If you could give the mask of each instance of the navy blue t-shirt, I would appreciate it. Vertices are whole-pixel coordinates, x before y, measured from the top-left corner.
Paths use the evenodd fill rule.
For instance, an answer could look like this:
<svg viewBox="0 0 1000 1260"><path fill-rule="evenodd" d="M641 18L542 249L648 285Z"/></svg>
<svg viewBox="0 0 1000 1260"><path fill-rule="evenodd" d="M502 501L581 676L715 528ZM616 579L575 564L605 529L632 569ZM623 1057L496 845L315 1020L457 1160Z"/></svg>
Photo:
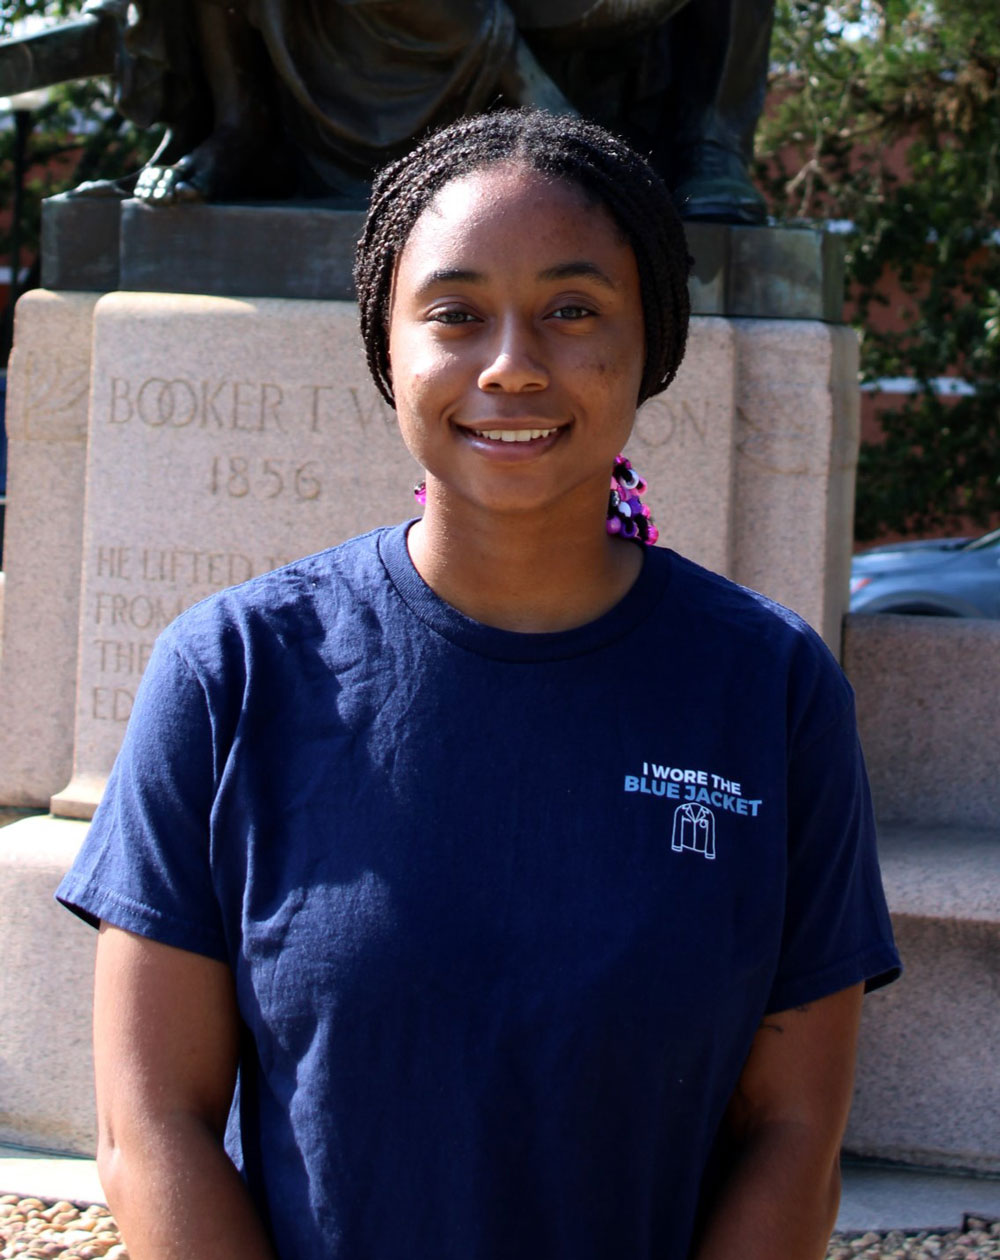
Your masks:
<svg viewBox="0 0 1000 1260"><path fill-rule="evenodd" d="M244 1047L227 1142L284 1260L534 1260L682 1260L687 1257L702 1178L719 1125L763 1013L807 1003L862 980L882 984L899 969L876 863L870 806L848 684L822 642L795 615L663 549L646 549L640 577L621 603L595 622L562 633L522 634L482 626L440 601L412 568L402 526L369 534L212 597L184 613L160 636L106 794L59 899L82 915L227 962L235 973Z"/></svg>

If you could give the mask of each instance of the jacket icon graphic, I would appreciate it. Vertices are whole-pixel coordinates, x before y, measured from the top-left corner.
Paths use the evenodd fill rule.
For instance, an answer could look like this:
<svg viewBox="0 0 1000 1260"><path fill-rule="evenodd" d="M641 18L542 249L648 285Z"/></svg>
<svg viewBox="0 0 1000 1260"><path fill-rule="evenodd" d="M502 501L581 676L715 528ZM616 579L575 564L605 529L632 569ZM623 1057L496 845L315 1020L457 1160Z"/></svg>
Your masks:
<svg viewBox="0 0 1000 1260"><path fill-rule="evenodd" d="M712 860L716 857L715 842L715 818L711 810L700 804L687 803L678 806L674 813L671 846L673 851L681 851L687 849L703 854L705 858Z"/></svg>

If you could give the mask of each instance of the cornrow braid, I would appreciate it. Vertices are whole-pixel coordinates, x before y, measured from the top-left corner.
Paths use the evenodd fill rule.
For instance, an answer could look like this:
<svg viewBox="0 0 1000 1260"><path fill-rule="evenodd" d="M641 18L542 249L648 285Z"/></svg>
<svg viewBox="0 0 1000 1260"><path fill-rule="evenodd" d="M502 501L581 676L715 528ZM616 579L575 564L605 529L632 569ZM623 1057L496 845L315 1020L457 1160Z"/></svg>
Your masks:
<svg viewBox="0 0 1000 1260"><path fill-rule="evenodd" d="M405 156L385 167L375 178L368 215L357 248L354 276L360 311L361 332L372 377L384 398L394 406L388 348L391 289L396 263L418 218L439 190L450 182L495 163L512 162L551 175L579 187L588 199L606 208L632 247L638 266L647 351L637 403L665 389L674 378L684 354L690 310L687 283L690 264L682 223L664 184L646 161L621 140L599 126L574 117L523 108L470 116L429 135Z"/></svg>

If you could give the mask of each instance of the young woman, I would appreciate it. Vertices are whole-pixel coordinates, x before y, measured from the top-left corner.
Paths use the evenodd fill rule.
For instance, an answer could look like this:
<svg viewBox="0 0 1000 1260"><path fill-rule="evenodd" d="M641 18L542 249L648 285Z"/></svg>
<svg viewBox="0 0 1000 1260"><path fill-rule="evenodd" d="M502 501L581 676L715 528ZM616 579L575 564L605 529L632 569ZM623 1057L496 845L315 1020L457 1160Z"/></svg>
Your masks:
<svg viewBox="0 0 1000 1260"><path fill-rule="evenodd" d="M133 1259L430 1260L809 1260L823 1255L838 1201L837 1151L848 1108L861 991L899 969L878 878L870 809L848 685L818 638L793 614L658 547L621 452L638 403L671 381L685 347L687 250L670 198L645 163L608 134L579 120L515 111L467 119L430 138L378 178L356 268L370 368L426 473L422 520L369 534L202 602L162 634L105 798L60 898L100 928L95 1005L101 1175Z"/></svg>

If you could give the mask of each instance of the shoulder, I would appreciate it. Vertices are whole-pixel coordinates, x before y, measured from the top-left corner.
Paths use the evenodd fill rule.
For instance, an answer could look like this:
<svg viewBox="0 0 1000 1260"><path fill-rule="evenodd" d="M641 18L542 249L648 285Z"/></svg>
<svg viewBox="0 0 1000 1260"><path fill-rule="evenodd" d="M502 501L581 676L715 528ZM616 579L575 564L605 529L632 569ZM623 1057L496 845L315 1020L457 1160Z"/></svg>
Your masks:
<svg viewBox="0 0 1000 1260"><path fill-rule="evenodd" d="M668 553L672 568L668 601L672 611L687 630L690 640L718 658L737 663L745 675L767 680L773 703L785 703L791 738L804 735L803 723L815 730L827 721L853 720L853 691L836 658L818 633L795 611L752 589L742 586L677 554Z"/></svg>
<svg viewBox="0 0 1000 1260"><path fill-rule="evenodd" d="M822 641L800 615L763 594L714 572L675 552L667 552L672 569L670 589L673 601L682 604L688 615L711 622L738 638L746 636L760 642L790 649L795 645L814 642L825 650Z"/></svg>
<svg viewBox="0 0 1000 1260"><path fill-rule="evenodd" d="M269 643L287 650L319 636L327 637L341 622L356 621L378 597L380 588L386 582L378 545L388 529L383 527L206 597L179 615L160 635L158 651L179 657L194 673L211 672L232 662L246 662L249 652Z"/></svg>

